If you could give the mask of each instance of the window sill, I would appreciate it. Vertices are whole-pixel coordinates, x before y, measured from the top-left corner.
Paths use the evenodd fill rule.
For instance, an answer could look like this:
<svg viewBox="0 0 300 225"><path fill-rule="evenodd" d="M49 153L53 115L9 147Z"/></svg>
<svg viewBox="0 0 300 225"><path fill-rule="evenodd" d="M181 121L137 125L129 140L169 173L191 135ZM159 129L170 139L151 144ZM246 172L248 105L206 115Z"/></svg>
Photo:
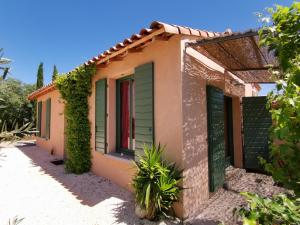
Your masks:
<svg viewBox="0 0 300 225"><path fill-rule="evenodd" d="M122 153L114 152L110 153L104 155L106 156L114 159L120 160L126 162L130 162L130 163L134 160L134 156L127 155Z"/></svg>

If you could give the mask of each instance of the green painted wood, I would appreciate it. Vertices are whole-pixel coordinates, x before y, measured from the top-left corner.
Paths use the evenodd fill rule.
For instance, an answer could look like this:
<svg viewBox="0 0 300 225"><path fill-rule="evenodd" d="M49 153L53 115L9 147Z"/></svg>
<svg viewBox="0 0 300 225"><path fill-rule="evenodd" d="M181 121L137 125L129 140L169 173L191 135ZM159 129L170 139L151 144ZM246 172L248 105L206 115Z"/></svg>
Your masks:
<svg viewBox="0 0 300 225"><path fill-rule="evenodd" d="M38 105L37 120L37 129L38 133L37 136L41 137L41 129L42 113L42 101L40 101L39 103L38 101Z"/></svg>
<svg viewBox="0 0 300 225"><path fill-rule="evenodd" d="M106 79L101 79L103 80L99 80L96 82L96 86L95 107L95 147L96 151L103 153L106 153L106 119L107 109L106 111L107 88Z"/></svg>
<svg viewBox="0 0 300 225"><path fill-rule="evenodd" d="M211 192L213 192L223 185L225 177L225 154L224 131L224 96L222 90L211 86L207 86L207 116L208 124L207 122L208 134L208 153L209 175L209 188Z"/></svg>
<svg viewBox="0 0 300 225"><path fill-rule="evenodd" d="M271 114L269 112L266 107L267 99L265 96L260 96L258 97L245 97L242 99L243 107L243 124L244 138L243 136L244 144L243 148L244 158L244 167L247 169L257 170L259 171L264 170L259 162L258 157L262 157L268 160L268 148L269 134L269 130L272 124Z"/></svg>
<svg viewBox="0 0 300 225"><path fill-rule="evenodd" d="M46 130L45 137L48 139L50 139L50 135L51 121L51 98L50 98L46 100Z"/></svg>
<svg viewBox="0 0 300 225"><path fill-rule="evenodd" d="M154 69L153 63L149 63L135 68L135 72L134 77L136 90L135 103L135 112L136 116L135 125L135 144L136 142L135 151L135 159L137 160L139 156L143 154L143 146L146 144L151 146L154 142L154 109L153 111L154 103Z"/></svg>

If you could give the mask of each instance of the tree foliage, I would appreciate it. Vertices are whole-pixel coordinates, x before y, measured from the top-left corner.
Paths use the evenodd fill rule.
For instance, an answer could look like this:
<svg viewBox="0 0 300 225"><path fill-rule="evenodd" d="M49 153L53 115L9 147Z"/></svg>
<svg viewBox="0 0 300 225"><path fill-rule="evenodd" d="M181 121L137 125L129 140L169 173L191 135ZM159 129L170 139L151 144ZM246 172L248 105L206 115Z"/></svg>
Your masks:
<svg viewBox="0 0 300 225"><path fill-rule="evenodd" d="M266 170L271 173L274 180L281 184L285 187L293 190L295 195L288 197L284 194L277 195L270 198L265 198L249 193L244 193L248 202L248 208L242 208L239 211L243 218L244 225L269 224L300 224L300 199L298 198L300 194L300 96L300 2L296 2L290 7L277 6L270 10L273 22L272 26L265 26L259 31L261 45L269 47L269 51L274 52L279 62L280 70L273 72L274 77L278 79L276 86L276 90L271 92L268 96L268 107L272 115L273 123L270 134L271 142L270 155L271 159L268 163L262 160Z"/></svg>
<svg viewBox="0 0 300 225"><path fill-rule="evenodd" d="M53 70L52 77L52 81L55 81L58 76L58 71L56 65L54 65Z"/></svg>
<svg viewBox="0 0 300 225"><path fill-rule="evenodd" d="M290 7L286 7L278 6L274 9L270 10L272 14L273 26L265 27L260 31L260 36L261 44L268 47L270 51L274 51L278 59L281 70L272 72L278 80L276 90L270 93L268 106L272 115L273 123L271 131L271 163L265 163L266 170L271 173L274 179L285 187L294 190L296 194L300 194L300 186L298 182L300 181L300 91L300 27L300 2L296 2Z"/></svg>
<svg viewBox="0 0 300 225"><path fill-rule="evenodd" d="M36 89L38 89L42 87L43 87L44 83L44 79L43 68L43 64L42 61L39 65L37 74Z"/></svg>
<svg viewBox="0 0 300 225"><path fill-rule="evenodd" d="M64 114L66 118L67 125L66 129L67 139L67 155L66 170L78 174L86 172L90 170L91 163L90 128L90 123L88 118L89 112L88 97L91 93L91 79L95 72L95 67L93 66L83 66L69 73L57 77L55 83L62 97L65 101L65 109Z"/></svg>
<svg viewBox="0 0 300 225"><path fill-rule="evenodd" d="M289 198L283 194L276 195L271 198L263 198L255 194L249 193L242 193L242 195L246 197L246 199L249 204L249 208L242 208L240 211L244 218L244 225L258 225L256 224L269 225L277 224L286 225L296 225L300 224L300 199L293 200Z"/></svg>
<svg viewBox="0 0 300 225"><path fill-rule="evenodd" d="M33 121L33 105L27 98L28 95L35 90L35 85L25 84L18 80L12 78L8 78L8 79L0 82L0 98L2 103L5 107L0 108L0 128L2 128L5 122L6 130L9 131L15 129L17 125L20 127L25 124Z"/></svg>

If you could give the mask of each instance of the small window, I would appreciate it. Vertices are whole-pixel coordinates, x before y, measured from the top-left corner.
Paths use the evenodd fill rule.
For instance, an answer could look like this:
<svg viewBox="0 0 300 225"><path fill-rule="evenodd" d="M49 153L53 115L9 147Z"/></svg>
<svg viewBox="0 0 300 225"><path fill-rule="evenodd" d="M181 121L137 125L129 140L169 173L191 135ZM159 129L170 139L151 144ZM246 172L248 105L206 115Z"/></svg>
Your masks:
<svg viewBox="0 0 300 225"><path fill-rule="evenodd" d="M118 152L120 152L131 155L134 155L135 145L135 84L133 76L128 76L117 81L117 148Z"/></svg>

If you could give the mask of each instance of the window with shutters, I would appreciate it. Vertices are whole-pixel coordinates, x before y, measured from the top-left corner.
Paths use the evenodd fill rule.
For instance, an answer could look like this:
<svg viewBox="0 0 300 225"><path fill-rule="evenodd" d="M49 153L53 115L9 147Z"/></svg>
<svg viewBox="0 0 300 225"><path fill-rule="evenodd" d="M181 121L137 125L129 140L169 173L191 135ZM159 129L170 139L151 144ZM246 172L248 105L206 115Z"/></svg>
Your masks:
<svg viewBox="0 0 300 225"><path fill-rule="evenodd" d="M37 136L42 137L40 138L50 139L51 118L51 98L49 98L45 101L39 101L37 105L37 132L38 130Z"/></svg>
<svg viewBox="0 0 300 225"><path fill-rule="evenodd" d="M117 148L118 152L127 154L132 155L134 154L135 146L135 82L133 76L128 76L121 79L117 80Z"/></svg>
<svg viewBox="0 0 300 225"><path fill-rule="evenodd" d="M117 80L116 85L117 103L116 107L117 111L117 151L134 156L136 160L144 153L143 149L144 145L150 145L154 143L154 76L154 65L152 62L136 67L135 70L134 75L128 76Z"/></svg>

